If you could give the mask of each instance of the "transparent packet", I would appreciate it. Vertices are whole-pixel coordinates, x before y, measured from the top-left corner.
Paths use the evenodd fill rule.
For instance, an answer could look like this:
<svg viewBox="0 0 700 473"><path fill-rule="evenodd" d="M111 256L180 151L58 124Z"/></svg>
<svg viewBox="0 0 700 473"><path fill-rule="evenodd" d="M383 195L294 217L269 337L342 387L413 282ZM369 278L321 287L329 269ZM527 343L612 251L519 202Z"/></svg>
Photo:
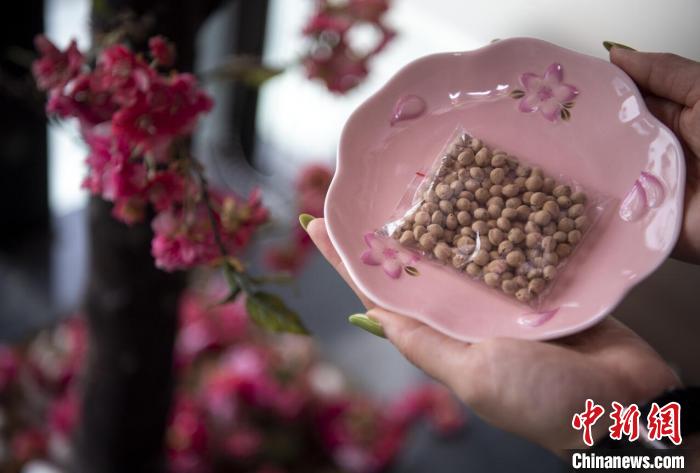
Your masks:
<svg viewBox="0 0 700 473"><path fill-rule="evenodd" d="M402 245L494 290L536 309L544 307L556 283L560 282L563 271L614 203L610 197L582 186L567 176L549 174L544 170L506 152L489 146L460 127L454 133L430 168L417 172L389 220L377 233L398 240Z"/></svg>

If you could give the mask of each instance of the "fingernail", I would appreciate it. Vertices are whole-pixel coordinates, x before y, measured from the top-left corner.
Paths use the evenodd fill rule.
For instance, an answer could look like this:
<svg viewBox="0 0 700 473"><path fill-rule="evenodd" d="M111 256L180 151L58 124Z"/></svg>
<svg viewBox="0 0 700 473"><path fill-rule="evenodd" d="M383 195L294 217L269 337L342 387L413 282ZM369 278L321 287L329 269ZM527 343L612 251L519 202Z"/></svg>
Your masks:
<svg viewBox="0 0 700 473"><path fill-rule="evenodd" d="M300 224L304 230L306 230L310 222L315 219L315 217L309 214L303 213L301 214L300 214L298 218Z"/></svg>
<svg viewBox="0 0 700 473"><path fill-rule="evenodd" d="M382 325L378 322L372 319L365 314L352 314L348 319L349 323L366 331L374 335L382 338L386 338Z"/></svg>
<svg viewBox="0 0 700 473"><path fill-rule="evenodd" d="M637 51L635 49L623 44L609 41L603 41L603 45L607 51L609 51L614 47L633 51Z"/></svg>

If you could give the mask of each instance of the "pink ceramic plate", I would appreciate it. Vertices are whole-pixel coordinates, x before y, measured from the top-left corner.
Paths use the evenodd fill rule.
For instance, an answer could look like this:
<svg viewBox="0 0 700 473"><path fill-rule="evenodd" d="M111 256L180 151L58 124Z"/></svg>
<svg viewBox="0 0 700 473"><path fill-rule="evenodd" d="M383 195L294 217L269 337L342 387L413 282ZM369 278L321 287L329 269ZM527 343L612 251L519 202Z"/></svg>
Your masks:
<svg viewBox="0 0 700 473"><path fill-rule="evenodd" d="M538 40L522 38L503 40L471 52L438 54L418 59L401 70L392 80L353 113L343 131L339 147L337 170L324 206L329 235L356 285L379 306L417 319L457 339L472 341L498 336L538 339L555 338L585 329L608 315L628 291L666 260L678 237L681 221L685 170L682 149L674 135L649 113L635 84L619 69L610 63ZM594 228L563 273L567 281L557 285L544 310L534 314L525 306L426 260L412 260L412 255L368 234L384 224L418 171L428 168L459 125L490 144L543 167L548 174L569 176L585 187L613 196L614 214ZM405 271L406 266L416 267L420 275L414 277Z"/></svg>

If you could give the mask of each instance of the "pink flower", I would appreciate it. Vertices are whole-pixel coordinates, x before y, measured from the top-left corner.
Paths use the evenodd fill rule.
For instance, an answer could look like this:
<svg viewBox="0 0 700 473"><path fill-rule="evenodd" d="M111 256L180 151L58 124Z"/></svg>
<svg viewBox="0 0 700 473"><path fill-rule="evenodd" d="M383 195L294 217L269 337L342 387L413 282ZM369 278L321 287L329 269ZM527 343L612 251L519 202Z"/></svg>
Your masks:
<svg viewBox="0 0 700 473"><path fill-rule="evenodd" d="M4 392L16 379L20 361L12 348L0 344L0 393Z"/></svg>
<svg viewBox="0 0 700 473"><path fill-rule="evenodd" d="M417 255L400 250L392 247L392 243L386 239L380 238L373 233L367 233L364 237L365 242L368 247L362 254L360 258L363 263L369 265L381 265L387 275L395 279L399 278L405 266L410 265L419 259Z"/></svg>
<svg viewBox="0 0 700 473"><path fill-rule="evenodd" d="M552 63L545 71L543 77L529 72L521 75L520 81L525 90L525 94L519 104L519 110L523 112L531 112L539 110L546 119L550 121L556 121L560 116L561 111L565 103L574 100L578 93L576 87L562 82L563 78L563 69L561 65L557 63Z"/></svg>
<svg viewBox="0 0 700 473"><path fill-rule="evenodd" d="M49 39L42 35L37 35L34 40L36 48L42 56L33 62L32 67L32 71L39 89L46 90L61 87L69 81L77 76L84 64L84 58L78 49L75 40L71 41L68 47L65 51L60 51Z"/></svg>
<svg viewBox="0 0 700 473"><path fill-rule="evenodd" d="M209 463L206 456L209 448L209 433L204 422L204 416L193 399L181 394L176 400L167 434L167 446L170 469L171 473L201 473L209 471Z"/></svg>
<svg viewBox="0 0 700 473"><path fill-rule="evenodd" d="M48 413L48 421L51 432L55 433L63 437L70 437L77 423L79 414L79 400L75 391L69 390L67 394L63 397L53 401Z"/></svg>
<svg viewBox="0 0 700 473"><path fill-rule="evenodd" d="M229 434L224 441L223 448L225 453L237 459L244 459L249 458L257 454L262 446L264 438L259 431L250 427L239 427Z"/></svg>
<svg viewBox="0 0 700 473"><path fill-rule="evenodd" d="M38 457L42 457L46 454L47 444L47 438L45 432L37 428L28 428L18 432L12 436L10 447L13 459L21 464Z"/></svg>
<svg viewBox="0 0 700 473"><path fill-rule="evenodd" d="M185 191L185 182L181 174L171 171L162 171L156 173L149 183L148 188L149 198L155 210L160 211L166 210L175 204L181 202Z"/></svg>
<svg viewBox="0 0 700 473"><path fill-rule="evenodd" d="M173 65L175 57L175 49L173 45L162 36L154 36L149 39L149 48L151 56L157 63L160 66L165 67L169 67Z"/></svg>

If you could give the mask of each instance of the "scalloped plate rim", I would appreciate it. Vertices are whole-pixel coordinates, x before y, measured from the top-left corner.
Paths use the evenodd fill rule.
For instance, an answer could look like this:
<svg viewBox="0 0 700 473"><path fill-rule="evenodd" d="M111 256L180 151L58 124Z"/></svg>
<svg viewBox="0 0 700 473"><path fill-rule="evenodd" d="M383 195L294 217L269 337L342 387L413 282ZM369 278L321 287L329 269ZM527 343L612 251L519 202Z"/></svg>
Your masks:
<svg viewBox="0 0 700 473"><path fill-rule="evenodd" d="M342 145L346 135L346 131L352 122L384 94L400 77L408 72L418 64L440 57L450 56L463 57L475 56L488 53L495 46L501 47L504 43L535 42L561 49L569 54L600 62L621 72L627 85L638 100L640 115L648 119L658 127L667 131L679 153L679 166L680 182L686 182L686 166L682 147L676 135L664 124L650 112L637 86L628 75L617 66L600 58L569 49L541 39L529 37L512 37L494 42L472 50L435 53L416 58L401 68L383 85L350 114L343 127L336 154L336 169L324 203L324 215L331 215L328 207L342 180L344 167L341 156ZM681 214L673 230L672 245L660 252L660 257L644 271L639 273L635 280L627 284L616 299L590 317L590 319L570 327L550 330L545 333L532 332L532 336L524 335L519 339L540 340L552 340L583 331L599 323L616 308L633 288L645 280L663 264L671 254L680 235L683 218ZM425 317L420 311L413 311L385 302L376 306L417 320L455 339L470 343L476 343L486 339L457 333L437 323L429 317ZM383 297L379 297L370 287L366 287L351 265L346 264L350 257L344 252L335 235L330 220L324 219L330 241L338 254L350 277L359 290L371 301L382 301ZM683 209L684 195L684 185L679 187L675 200L679 203L679 208Z"/></svg>

